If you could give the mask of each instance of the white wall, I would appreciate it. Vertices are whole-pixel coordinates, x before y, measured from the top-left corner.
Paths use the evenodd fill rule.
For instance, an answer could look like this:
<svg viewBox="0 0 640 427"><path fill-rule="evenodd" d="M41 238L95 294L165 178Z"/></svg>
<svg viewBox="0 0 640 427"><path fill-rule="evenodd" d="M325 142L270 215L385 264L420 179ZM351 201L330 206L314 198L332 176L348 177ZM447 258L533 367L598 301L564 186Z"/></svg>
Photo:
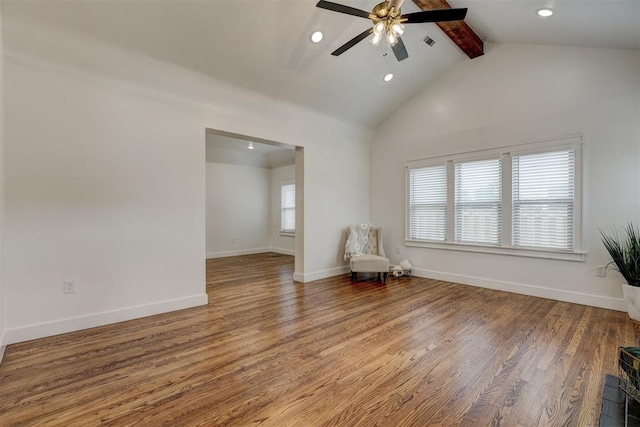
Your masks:
<svg viewBox="0 0 640 427"><path fill-rule="evenodd" d="M628 221L638 222L640 198L638 193L640 146L640 52L634 51L578 48L532 45L505 44L488 46L484 57L459 63L403 106L378 129L371 151L371 221L385 229L385 245L394 262L407 257L424 276L619 309L624 309L621 299L620 280L612 271L607 279L595 278L595 266L607 264L608 259L600 242L597 227L623 226ZM404 161L546 139L584 132L584 248L588 253L584 263L404 247L405 178ZM401 247L401 254L395 254L395 247Z"/></svg>
<svg viewBox="0 0 640 427"><path fill-rule="evenodd" d="M281 220L280 215L281 211L280 206L280 186L282 181L291 180L295 180L295 165L289 165L271 169L270 174L270 215L269 234L270 246L274 252L293 255L295 251L295 236L291 235L282 235L279 233Z"/></svg>
<svg viewBox="0 0 640 427"><path fill-rule="evenodd" d="M269 250L270 180L270 169L251 166L219 163L206 162L206 250L208 258L265 252Z"/></svg>
<svg viewBox="0 0 640 427"><path fill-rule="evenodd" d="M215 81L203 75L16 17L4 20L6 57L6 210L2 277L5 296L7 341L14 342L205 303L205 127L304 147L305 213L304 263L296 264L296 278L304 281L344 272L344 262L337 256L345 224L368 219L368 144L373 133L305 109ZM62 280L77 280L78 293L62 295Z"/></svg>

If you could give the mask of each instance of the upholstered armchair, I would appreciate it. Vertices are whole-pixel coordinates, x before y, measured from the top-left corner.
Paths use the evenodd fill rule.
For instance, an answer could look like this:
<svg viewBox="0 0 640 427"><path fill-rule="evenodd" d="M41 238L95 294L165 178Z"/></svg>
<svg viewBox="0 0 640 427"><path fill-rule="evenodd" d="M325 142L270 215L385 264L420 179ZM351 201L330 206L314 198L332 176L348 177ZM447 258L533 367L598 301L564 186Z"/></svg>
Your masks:
<svg viewBox="0 0 640 427"><path fill-rule="evenodd" d="M386 283L389 270L389 260L386 256L383 247L382 232L382 228L376 228L370 227L368 237L362 249L362 254L349 257L350 268L353 282L358 280L358 273L377 273L378 280L382 279L383 283Z"/></svg>

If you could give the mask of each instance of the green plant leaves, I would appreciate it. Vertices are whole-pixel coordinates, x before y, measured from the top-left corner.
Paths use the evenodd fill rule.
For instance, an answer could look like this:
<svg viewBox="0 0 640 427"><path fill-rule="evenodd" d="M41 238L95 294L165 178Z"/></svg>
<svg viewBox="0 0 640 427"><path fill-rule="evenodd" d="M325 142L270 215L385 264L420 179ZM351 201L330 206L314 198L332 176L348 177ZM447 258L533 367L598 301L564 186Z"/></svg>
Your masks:
<svg viewBox="0 0 640 427"><path fill-rule="evenodd" d="M622 240L619 236L617 232L609 235L599 228L601 239L604 245L611 257L617 269L630 286L640 287L640 234L637 229L631 222L624 230L624 234Z"/></svg>

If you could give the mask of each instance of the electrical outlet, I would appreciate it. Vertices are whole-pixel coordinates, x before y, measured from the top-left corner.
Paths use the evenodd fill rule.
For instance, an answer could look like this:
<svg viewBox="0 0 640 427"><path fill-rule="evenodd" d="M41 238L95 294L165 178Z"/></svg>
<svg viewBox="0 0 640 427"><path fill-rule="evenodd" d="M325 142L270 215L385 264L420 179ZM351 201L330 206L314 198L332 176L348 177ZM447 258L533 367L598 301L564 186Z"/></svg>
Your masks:
<svg viewBox="0 0 640 427"><path fill-rule="evenodd" d="M76 284L74 280L67 280L63 281L63 294L68 294L75 293L76 291Z"/></svg>
<svg viewBox="0 0 640 427"><path fill-rule="evenodd" d="M606 277L606 267L604 266L597 266L596 275L596 277Z"/></svg>
<svg viewBox="0 0 640 427"><path fill-rule="evenodd" d="M396 247L395 251L397 255L398 254L401 254L401 249L400 247Z"/></svg>

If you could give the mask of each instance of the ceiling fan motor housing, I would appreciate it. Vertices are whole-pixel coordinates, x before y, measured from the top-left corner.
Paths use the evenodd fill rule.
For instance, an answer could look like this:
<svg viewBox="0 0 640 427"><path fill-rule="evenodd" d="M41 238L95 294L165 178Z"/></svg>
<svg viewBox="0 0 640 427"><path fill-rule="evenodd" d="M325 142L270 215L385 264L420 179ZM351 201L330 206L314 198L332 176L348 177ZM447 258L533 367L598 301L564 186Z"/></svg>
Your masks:
<svg viewBox="0 0 640 427"><path fill-rule="evenodd" d="M372 15L375 15L380 21L386 18L390 18L392 19L396 17L401 15L401 10L390 5L390 2L385 1L376 5L372 11Z"/></svg>

